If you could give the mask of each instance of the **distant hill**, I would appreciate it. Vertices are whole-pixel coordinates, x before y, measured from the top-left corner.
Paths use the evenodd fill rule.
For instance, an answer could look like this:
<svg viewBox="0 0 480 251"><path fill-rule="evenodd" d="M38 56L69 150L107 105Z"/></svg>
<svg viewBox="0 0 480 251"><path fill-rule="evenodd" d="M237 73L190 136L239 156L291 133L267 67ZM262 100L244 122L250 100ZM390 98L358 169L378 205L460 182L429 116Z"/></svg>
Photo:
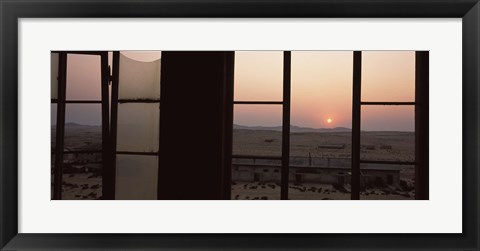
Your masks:
<svg viewBox="0 0 480 251"><path fill-rule="evenodd" d="M352 130L351 129L343 127L327 128L317 128L301 127L293 125L291 125L290 128L290 132L296 133L299 132L349 132ZM278 131L282 131L282 126L264 127L266 126L247 126L234 124L233 129L244 130L261 130Z"/></svg>

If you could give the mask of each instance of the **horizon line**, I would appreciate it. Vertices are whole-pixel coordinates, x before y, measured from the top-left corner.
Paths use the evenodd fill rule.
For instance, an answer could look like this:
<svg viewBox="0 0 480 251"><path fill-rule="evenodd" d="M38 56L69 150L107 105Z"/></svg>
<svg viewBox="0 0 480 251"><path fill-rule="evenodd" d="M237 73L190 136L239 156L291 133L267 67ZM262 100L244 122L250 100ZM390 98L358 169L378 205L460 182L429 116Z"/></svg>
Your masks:
<svg viewBox="0 0 480 251"><path fill-rule="evenodd" d="M296 125L291 124L290 127L296 127L308 129L319 130L332 130L340 128L349 130L351 131L352 129L348 127L339 126L330 128L326 127L322 128L309 127ZM362 130L360 131L369 132L415 132L415 130ZM278 128L283 126L281 125L275 126L271 126L253 125L255 126L237 124L233 124L233 126L240 126L252 128L256 127L265 128ZM96 126L100 127L103 125L99 124L81 124L74 122L66 122L65 125L69 124L73 124L83 126ZM52 127L56 126L56 124L51 124L51 128ZM243 130L241 129L236 129L239 130Z"/></svg>

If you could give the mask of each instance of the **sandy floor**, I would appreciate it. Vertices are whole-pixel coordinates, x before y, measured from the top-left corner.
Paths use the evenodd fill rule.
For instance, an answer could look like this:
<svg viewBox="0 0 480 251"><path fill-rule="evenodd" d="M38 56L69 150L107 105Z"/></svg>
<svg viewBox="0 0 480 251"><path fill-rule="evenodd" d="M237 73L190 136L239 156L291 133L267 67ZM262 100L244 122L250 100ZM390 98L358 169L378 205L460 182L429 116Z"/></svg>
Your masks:
<svg viewBox="0 0 480 251"><path fill-rule="evenodd" d="M332 185L324 184L289 184L289 199L296 200L350 200L350 189L348 186L343 189L335 189ZM270 183L261 183L257 182L251 183L239 182L235 182L232 186L232 194L231 198L235 200L280 200L280 187L278 184ZM361 199L366 200L405 200L414 199L414 192L402 192L390 187L379 189L368 189L365 191L361 192Z"/></svg>
<svg viewBox="0 0 480 251"><path fill-rule="evenodd" d="M290 133L290 157L335 158L351 158L351 132L317 133L305 132L307 133ZM361 132L361 159L369 160L414 161L414 132ZM249 130L234 130L233 137L233 154L238 155L273 156L281 156L281 132L273 131ZM304 200L350 200L350 195L348 186L343 192L328 184L304 184L298 185L290 184L289 191L289 199ZM265 184L237 182L232 188L232 199L280 199L280 186L269 183ZM397 200L414 199L414 193L391 187L368 189L361 192L361 199L372 200ZM401 167L400 174L400 179L409 184L413 184L415 174L414 167L406 165ZM344 144L344 149L331 149L318 147L322 145L337 145Z"/></svg>
<svg viewBox="0 0 480 251"><path fill-rule="evenodd" d="M414 161L414 138L415 136L413 132L362 132L361 137L361 159L382 160L409 161ZM339 132L337 133L290 133L290 156L307 157L309 156L314 157L351 158L351 133L347 132ZM281 132L273 131L249 130L233 130L233 154L238 155L277 156L281 156ZM330 145L332 144L343 144L346 146L342 149L331 149L319 148L320 145Z"/></svg>
<svg viewBox="0 0 480 251"><path fill-rule="evenodd" d="M292 133L290 137L290 156L320 158L351 158L351 132L339 132L337 133ZM362 132L361 159L383 160L414 161L414 132ZM256 130L233 130L233 154L244 155L269 156L281 156L281 132ZM92 200L101 198L102 188L102 177L89 173L63 174L62 199L69 200ZM350 200L349 186L340 189L328 184L289 184L289 199L304 200ZM280 185L271 183L237 183L232 186L232 199L266 199L271 200L280 199ZM96 149L100 148L101 131L99 127L76 127L72 125L70 129L66 131L65 146L72 149L83 148ZM361 199L376 200L393 200L414 199L413 192L401 191L392 187L369 189L361 193ZM401 169L400 178L405 181L413 182L414 176L413 166L406 166ZM318 146L325 145L333 145L344 144L344 149L326 149ZM54 136L51 141L54 145ZM56 134L53 129L52 135Z"/></svg>
<svg viewBox="0 0 480 251"><path fill-rule="evenodd" d="M101 176L97 176L92 173L78 173L74 174L63 174L62 195L62 200L92 200L99 199L102 194L102 181Z"/></svg>

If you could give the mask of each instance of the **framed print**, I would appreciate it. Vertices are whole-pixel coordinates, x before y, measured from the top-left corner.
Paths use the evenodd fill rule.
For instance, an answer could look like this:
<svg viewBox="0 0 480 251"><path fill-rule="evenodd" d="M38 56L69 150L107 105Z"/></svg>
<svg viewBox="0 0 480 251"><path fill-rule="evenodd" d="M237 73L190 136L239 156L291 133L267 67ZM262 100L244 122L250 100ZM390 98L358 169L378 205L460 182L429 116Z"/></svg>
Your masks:
<svg viewBox="0 0 480 251"><path fill-rule="evenodd" d="M456 2L419 0L407 2L386 1L264 1L258 2L218 1L99 1L72 1L52 2L40 1L2 1L1 140L1 203L0 244L2 250L43 249L222 249L356 250L367 249L402 250L479 250L478 86L480 5L477 0Z"/></svg>

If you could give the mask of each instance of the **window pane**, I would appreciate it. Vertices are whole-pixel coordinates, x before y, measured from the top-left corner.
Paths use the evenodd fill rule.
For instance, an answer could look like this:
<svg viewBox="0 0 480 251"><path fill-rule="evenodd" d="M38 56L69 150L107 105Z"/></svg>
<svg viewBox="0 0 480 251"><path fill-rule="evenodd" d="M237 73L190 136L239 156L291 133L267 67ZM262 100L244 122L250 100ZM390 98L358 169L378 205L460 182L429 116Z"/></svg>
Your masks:
<svg viewBox="0 0 480 251"><path fill-rule="evenodd" d="M282 105L235 105L234 110L233 148L233 154L236 155L274 156L281 156L282 122Z"/></svg>
<svg viewBox="0 0 480 251"><path fill-rule="evenodd" d="M158 100L160 97L160 64L161 60L159 59L150 62L138 61L130 58L120 53L119 76L119 99L153 99ZM130 53L131 56L138 56L135 58L141 58L149 55L145 53L139 55ZM159 53L152 52L155 55Z"/></svg>
<svg viewBox="0 0 480 251"><path fill-rule="evenodd" d="M83 150L102 149L102 137L101 114L101 104L66 104L65 125L65 131L64 146L65 150Z"/></svg>
<svg viewBox="0 0 480 251"><path fill-rule="evenodd" d="M414 187L415 169L413 165L371 164L361 164L361 186L360 199L365 200L411 200L415 199L415 191Z"/></svg>
<svg viewBox="0 0 480 251"><path fill-rule="evenodd" d="M67 54L67 71L66 94L66 100L101 100L101 57L96 55Z"/></svg>
<svg viewBox="0 0 480 251"><path fill-rule="evenodd" d="M99 199L102 195L102 157L101 153L83 153L79 154L64 154L63 167L62 198L64 200L90 200Z"/></svg>
<svg viewBox="0 0 480 251"><path fill-rule="evenodd" d="M415 143L414 120L414 106L362 106L361 123L361 160L380 160L401 161L412 162L415 158Z"/></svg>
<svg viewBox="0 0 480 251"><path fill-rule="evenodd" d="M289 199L350 199L351 140L352 92L353 56L352 52L328 51L304 51L300 52L292 52L291 118L290 149L289 192Z"/></svg>
<svg viewBox="0 0 480 251"><path fill-rule="evenodd" d="M130 59L141 62L152 62L161 59L161 51L135 51L131 50L133 51L121 51L121 55L122 55Z"/></svg>
<svg viewBox="0 0 480 251"><path fill-rule="evenodd" d="M118 109L117 141L117 151L123 151L148 152L157 152L159 144L159 120L160 112L158 103L126 103L122 104L119 104Z"/></svg>
<svg viewBox="0 0 480 251"><path fill-rule="evenodd" d="M362 101L415 101L415 51L364 51L362 54Z"/></svg>
<svg viewBox="0 0 480 251"><path fill-rule="evenodd" d="M59 58L59 54L57 53L51 53L51 99L57 99L58 97L58 76Z"/></svg>
<svg viewBox="0 0 480 251"><path fill-rule="evenodd" d="M283 97L283 52L277 51L235 51L234 88L234 100L239 101L282 101Z"/></svg>
<svg viewBox="0 0 480 251"><path fill-rule="evenodd" d="M282 105L235 105L234 116L233 143L233 155L241 155L232 159L232 191L231 198L237 200L252 199L280 199L281 169L281 162L278 158L281 156L282 138Z"/></svg>
<svg viewBox="0 0 480 251"><path fill-rule="evenodd" d="M117 155L116 168L116 182L115 199L120 200L157 200L158 161L158 156L122 155L121 155Z"/></svg>

